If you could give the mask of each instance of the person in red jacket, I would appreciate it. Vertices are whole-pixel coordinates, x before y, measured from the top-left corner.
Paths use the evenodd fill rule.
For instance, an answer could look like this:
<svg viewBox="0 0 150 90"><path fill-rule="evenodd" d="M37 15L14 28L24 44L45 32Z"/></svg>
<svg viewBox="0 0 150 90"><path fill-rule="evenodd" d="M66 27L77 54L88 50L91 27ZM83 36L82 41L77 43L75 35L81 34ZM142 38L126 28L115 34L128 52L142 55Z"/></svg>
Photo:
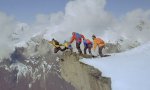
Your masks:
<svg viewBox="0 0 150 90"><path fill-rule="evenodd" d="M82 41L82 39L85 39L84 35L74 32L72 34L72 39L71 37L70 43L72 43L75 39L76 43L76 47L80 55L81 53L82 55L82 49L81 51L80 45Z"/></svg>

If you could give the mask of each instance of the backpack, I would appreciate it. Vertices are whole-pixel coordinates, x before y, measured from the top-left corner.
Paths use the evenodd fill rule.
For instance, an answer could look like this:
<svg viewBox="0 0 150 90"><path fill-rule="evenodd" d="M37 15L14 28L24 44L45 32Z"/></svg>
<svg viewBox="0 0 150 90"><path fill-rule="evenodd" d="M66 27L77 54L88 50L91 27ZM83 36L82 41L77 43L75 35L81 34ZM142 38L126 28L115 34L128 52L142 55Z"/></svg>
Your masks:
<svg viewBox="0 0 150 90"><path fill-rule="evenodd" d="M83 37L78 33L76 33L76 38L79 39Z"/></svg>
<svg viewBox="0 0 150 90"><path fill-rule="evenodd" d="M59 45L59 43L56 39L55 41L54 39L55 45Z"/></svg>
<svg viewBox="0 0 150 90"><path fill-rule="evenodd" d="M92 42L88 39L86 39L87 44L91 44Z"/></svg>

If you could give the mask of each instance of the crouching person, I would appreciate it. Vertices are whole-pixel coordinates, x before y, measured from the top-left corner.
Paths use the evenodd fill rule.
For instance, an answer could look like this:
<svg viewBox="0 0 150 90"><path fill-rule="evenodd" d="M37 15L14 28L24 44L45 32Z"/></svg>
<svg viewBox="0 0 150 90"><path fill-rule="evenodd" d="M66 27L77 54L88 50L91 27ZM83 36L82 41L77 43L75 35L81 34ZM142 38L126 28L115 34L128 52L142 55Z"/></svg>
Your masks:
<svg viewBox="0 0 150 90"><path fill-rule="evenodd" d="M59 42L53 38L52 41L50 41L48 42L54 46L54 53L57 53L59 51L63 51L62 47L61 49L62 44L59 44Z"/></svg>
<svg viewBox="0 0 150 90"><path fill-rule="evenodd" d="M91 51L93 44L89 39L85 39L83 40L84 46L84 54L88 54L86 52L88 48L88 50L90 55L92 55Z"/></svg>

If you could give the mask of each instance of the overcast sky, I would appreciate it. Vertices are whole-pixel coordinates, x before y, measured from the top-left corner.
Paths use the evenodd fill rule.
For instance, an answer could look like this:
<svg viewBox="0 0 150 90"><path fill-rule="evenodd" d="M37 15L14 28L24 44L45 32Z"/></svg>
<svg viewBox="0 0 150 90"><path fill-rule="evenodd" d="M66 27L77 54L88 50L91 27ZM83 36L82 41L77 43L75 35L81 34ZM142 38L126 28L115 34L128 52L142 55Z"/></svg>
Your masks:
<svg viewBox="0 0 150 90"><path fill-rule="evenodd" d="M7 14L8 15L15 17L15 19L19 21L24 22L30 23L34 21L37 14L49 14L54 13L60 11L64 11L65 7L65 6L69 0L0 0L0 12L3 12ZM150 0L106 0L106 4L105 9L110 12L115 16L117 17L122 15L128 12L138 8L146 9L146 10L150 8Z"/></svg>

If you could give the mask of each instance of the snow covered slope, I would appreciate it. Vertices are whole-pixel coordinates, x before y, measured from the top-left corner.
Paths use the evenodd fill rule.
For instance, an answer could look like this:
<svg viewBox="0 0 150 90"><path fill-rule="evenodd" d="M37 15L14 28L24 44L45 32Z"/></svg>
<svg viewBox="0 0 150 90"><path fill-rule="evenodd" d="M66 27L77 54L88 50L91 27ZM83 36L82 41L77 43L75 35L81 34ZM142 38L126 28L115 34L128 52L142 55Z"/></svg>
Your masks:
<svg viewBox="0 0 150 90"><path fill-rule="evenodd" d="M103 75L110 77L111 77L112 83L112 90L150 90L150 77L149 79L150 73L150 42L146 44L136 48L123 53L117 54L110 57L103 58L91 59L82 59L81 62L83 62L87 64L91 65L97 68L103 72Z"/></svg>

